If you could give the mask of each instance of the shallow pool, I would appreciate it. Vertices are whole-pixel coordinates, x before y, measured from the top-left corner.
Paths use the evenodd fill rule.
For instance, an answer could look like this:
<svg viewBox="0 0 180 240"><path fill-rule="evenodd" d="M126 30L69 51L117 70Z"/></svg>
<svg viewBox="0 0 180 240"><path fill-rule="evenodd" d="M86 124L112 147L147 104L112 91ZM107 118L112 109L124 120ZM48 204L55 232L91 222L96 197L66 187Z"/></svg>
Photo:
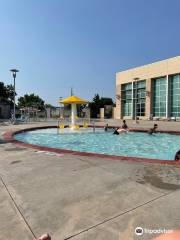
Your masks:
<svg viewBox="0 0 180 240"><path fill-rule="evenodd" d="M124 156L139 157L156 159L167 160L173 160L175 154L180 148L180 135L176 135L161 133L150 135L146 133L134 132L130 132L118 135L114 135L112 131L106 132L102 129L96 129L95 133L91 128L86 129L82 129L74 131L70 129L66 129L58 130L54 128L50 128L48 129L44 129L32 131L17 134L13 137L17 140L32 144L54 148L64 149L85 152L105 154L120 156Z"/></svg>

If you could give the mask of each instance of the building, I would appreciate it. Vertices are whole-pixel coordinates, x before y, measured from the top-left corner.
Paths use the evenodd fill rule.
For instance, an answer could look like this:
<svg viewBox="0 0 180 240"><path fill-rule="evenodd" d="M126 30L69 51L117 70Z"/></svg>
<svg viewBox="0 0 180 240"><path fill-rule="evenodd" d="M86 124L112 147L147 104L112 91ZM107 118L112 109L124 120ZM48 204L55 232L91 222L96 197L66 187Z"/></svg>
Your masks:
<svg viewBox="0 0 180 240"><path fill-rule="evenodd" d="M173 119L180 118L180 56L176 57L135 68L120 72L116 73L116 119L137 119L135 118L144 119L158 118L161 119Z"/></svg>

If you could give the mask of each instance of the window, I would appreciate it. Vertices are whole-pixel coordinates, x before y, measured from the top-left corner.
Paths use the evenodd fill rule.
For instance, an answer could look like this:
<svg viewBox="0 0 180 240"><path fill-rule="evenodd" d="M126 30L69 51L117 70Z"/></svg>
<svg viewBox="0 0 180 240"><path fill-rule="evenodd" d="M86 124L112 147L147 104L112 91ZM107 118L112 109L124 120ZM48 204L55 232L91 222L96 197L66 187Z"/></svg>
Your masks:
<svg viewBox="0 0 180 240"><path fill-rule="evenodd" d="M162 77L153 80L153 94L154 92L153 101L153 115L156 117L165 117L166 115L166 77Z"/></svg>
<svg viewBox="0 0 180 240"><path fill-rule="evenodd" d="M176 74L178 75L170 76L169 79L169 89L171 110L171 116L174 117L180 117L180 74Z"/></svg>
<svg viewBox="0 0 180 240"><path fill-rule="evenodd" d="M131 116L132 114L132 84L130 83L126 84L124 84L123 83L121 92L122 94L121 93L122 98L122 108L123 116Z"/></svg>
<svg viewBox="0 0 180 240"><path fill-rule="evenodd" d="M134 82L133 85L133 107L134 111L133 112L138 116L145 116L145 109L146 91L146 81L144 80L142 81ZM122 87L122 95L121 93L122 99L122 108L123 116L132 116L132 83L127 83L129 84L123 84Z"/></svg>
<svg viewBox="0 0 180 240"><path fill-rule="evenodd" d="M142 81L134 82L133 86L134 92L134 107L136 115L137 116L145 116L145 109L146 93L146 81L144 80Z"/></svg>

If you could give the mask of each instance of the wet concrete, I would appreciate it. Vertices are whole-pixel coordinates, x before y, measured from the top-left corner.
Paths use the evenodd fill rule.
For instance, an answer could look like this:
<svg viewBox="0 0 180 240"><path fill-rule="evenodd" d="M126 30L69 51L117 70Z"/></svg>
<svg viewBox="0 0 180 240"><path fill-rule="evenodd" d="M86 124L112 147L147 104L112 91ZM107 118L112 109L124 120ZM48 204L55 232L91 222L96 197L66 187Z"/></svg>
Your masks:
<svg viewBox="0 0 180 240"><path fill-rule="evenodd" d="M178 166L173 166L175 167L170 166L162 165L164 166L159 165L153 166L152 164L152 168L148 168L146 167L142 170L144 171L138 172L136 173L135 178L136 182L140 183L141 184L149 184L154 187L166 190L176 190L180 189L180 184L176 184L180 179L180 167Z"/></svg>
<svg viewBox="0 0 180 240"><path fill-rule="evenodd" d="M175 190L180 189L180 184L174 184L166 182L163 182L161 178L157 176L153 175L146 175L148 176L144 176L144 184L147 183L151 184L153 186L161 189L170 190Z"/></svg>

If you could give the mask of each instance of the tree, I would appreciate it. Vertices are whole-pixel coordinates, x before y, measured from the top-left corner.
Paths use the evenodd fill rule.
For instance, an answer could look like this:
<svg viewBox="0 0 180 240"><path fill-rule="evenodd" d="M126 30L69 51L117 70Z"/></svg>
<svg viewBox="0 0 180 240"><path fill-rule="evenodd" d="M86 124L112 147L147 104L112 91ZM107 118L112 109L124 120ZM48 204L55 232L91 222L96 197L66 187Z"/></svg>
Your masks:
<svg viewBox="0 0 180 240"><path fill-rule="evenodd" d="M96 118L99 113L100 105L100 98L99 94L95 94L95 95L92 102L89 103L89 107L91 111L91 116L92 118Z"/></svg>
<svg viewBox="0 0 180 240"><path fill-rule="evenodd" d="M97 116L100 112L100 108L102 108L106 105L113 105L113 100L111 98L107 98L103 97L100 98L99 94L95 94L95 95L92 102L89 103L89 107L91 111L91 116L92 118L96 118Z"/></svg>
<svg viewBox="0 0 180 240"><path fill-rule="evenodd" d="M113 105L113 100L111 98L107 98L101 97L100 102L100 107L104 107L106 105Z"/></svg>
<svg viewBox="0 0 180 240"><path fill-rule="evenodd" d="M11 104L14 103L14 87L11 83L10 85L7 85L6 88L7 93L8 97L8 100ZM15 91L15 95L18 95L16 93Z"/></svg>
<svg viewBox="0 0 180 240"><path fill-rule="evenodd" d="M0 82L0 100L1 102L10 103L8 104L12 105L14 101L14 87L11 85L7 85L7 86L2 82Z"/></svg>
<svg viewBox="0 0 180 240"><path fill-rule="evenodd" d="M4 101L7 100L7 95L6 88L3 82L0 82L0 101Z"/></svg>
<svg viewBox="0 0 180 240"><path fill-rule="evenodd" d="M18 98L18 106L19 108L28 107L33 107L38 109L39 110L43 110L45 109L44 100L43 100L37 95L31 94L27 95L29 94L26 94L22 97Z"/></svg>
<svg viewBox="0 0 180 240"><path fill-rule="evenodd" d="M47 109L48 108L53 109L57 108L56 107L50 104L47 103L43 106Z"/></svg>
<svg viewBox="0 0 180 240"><path fill-rule="evenodd" d="M95 94L94 99L93 97L93 102L98 105L100 104L100 98L99 94Z"/></svg>

